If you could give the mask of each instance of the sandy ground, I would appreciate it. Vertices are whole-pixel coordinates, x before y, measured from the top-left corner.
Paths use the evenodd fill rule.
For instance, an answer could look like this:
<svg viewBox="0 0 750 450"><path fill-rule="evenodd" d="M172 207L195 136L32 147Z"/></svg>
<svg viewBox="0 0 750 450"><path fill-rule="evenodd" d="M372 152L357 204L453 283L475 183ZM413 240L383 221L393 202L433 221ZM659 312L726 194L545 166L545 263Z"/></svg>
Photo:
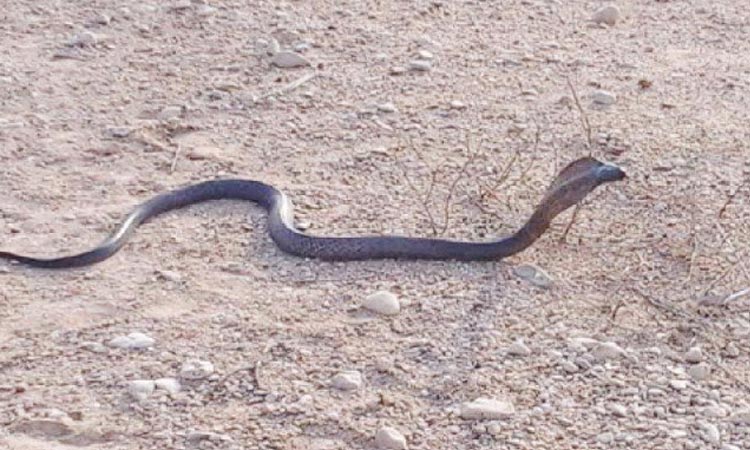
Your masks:
<svg viewBox="0 0 750 450"><path fill-rule="evenodd" d="M0 16L0 248L45 256L84 249L104 236L130 207L158 192L197 180L233 176L264 180L288 192L311 232L328 234L397 233L427 236L442 231L446 210L449 220L443 236L476 240L509 233L524 220L558 167L588 153L624 167L630 179L597 191L580 211L566 237L562 234L572 215L567 212L535 247L506 261L489 263L415 262L322 263L284 255L267 238L264 213L256 206L218 201L171 213L142 227L123 251L102 264L83 270L48 272L6 266L0 273L0 449L256 448L295 449L373 449L381 426L395 427L411 449L750 448L750 308L742 290L748 286L748 129L750 12L743 0L620 1L621 19L612 27L589 21L602 3L591 1L231 1L4 0ZM498 419L472 420L461 417L461 405L481 397L511 402L515 412ZM394 317L363 313L362 299L381 288L399 296L403 310ZM132 380L177 377L183 388L172 395L159 388L139 401L128 392ZM308 59L310 66L291 69L273 67L267 51L274 41ZM141 351L112 348L110 340L134 332L144 333L156 341ZM551 276L552 285L542 289L515 274L521 264L533 264ZM361 372L364 384L350 392L331 388L331 379L347 369ZM212 363L215 372L195 381L180 376L184 364L194 358ZM609 107L593 103L599 89L617 96ZM422 58L428 71L410 70L410 62ZM590 126L583 126L573 91Z"/></svg>

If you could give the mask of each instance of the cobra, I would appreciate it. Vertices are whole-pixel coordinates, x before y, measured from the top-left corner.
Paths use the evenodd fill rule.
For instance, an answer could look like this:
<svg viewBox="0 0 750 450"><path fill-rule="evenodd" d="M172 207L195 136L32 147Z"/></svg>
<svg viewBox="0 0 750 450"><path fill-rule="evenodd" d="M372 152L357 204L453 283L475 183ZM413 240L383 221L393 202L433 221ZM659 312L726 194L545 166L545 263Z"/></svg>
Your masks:
<svg viewBox="0 0 750 450"><path fill-rule="evenodd" d="M0 258L31 267L50 269L61 269L88 266L105 260L122 248L139 225L165 212L210 200L229 199L255 202L268 212L268 227L271 238L283 251L297 256L337 261L387 259L419 259L472 261L501 259L522 251L534 243L549 227L553 219L568 208L577 204L596 188L603 184L624 179L626 174L617 166L603 163L591 157L585 157L572 162L559 173L528 220L513 234L502 239L483 242L471 242L432 238L411 237L390 235L329 237L306 234L295 227L291 202L284 193L272 186L258 181L237 179L213 180L191 185L169 192L160 194L136 207L105 240L91 250L67 256L45 258L0 251Z"/></svg>

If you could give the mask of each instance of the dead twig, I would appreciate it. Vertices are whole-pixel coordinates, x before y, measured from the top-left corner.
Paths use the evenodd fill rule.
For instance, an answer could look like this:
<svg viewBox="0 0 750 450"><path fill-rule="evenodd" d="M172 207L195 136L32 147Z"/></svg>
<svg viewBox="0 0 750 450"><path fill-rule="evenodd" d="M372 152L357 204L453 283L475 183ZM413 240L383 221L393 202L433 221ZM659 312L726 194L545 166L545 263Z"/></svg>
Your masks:
<svg viewBox="0 0 750 450"><path fill-rule="evenodd" d="M580 119L584 130L586 134L587 142L590 151L593 145L592 140L592 131L590 123L587 115L581 105L579 98L575 89L572 83L568 77L567 82L575 103L580 115Z"/></svg>
<svg viewBox="0 0 750 450"><path fill-rule="evenodd" d="M560 242L565 242L567 237L568 233L574 224L577 218L578 213L582 207L580 203L575 205L575 207L570 221L569 221L560 238Z"/></svg>
<svg viewBox="0 0 750 450"><path fill-rule="evenodd" d="M749 178L745 178L740 184L735 191L729 194L726 200L722 206L719 210L718 214L718 218L721 218L726 210L739 192L743 187L747 185Z"/></svg>

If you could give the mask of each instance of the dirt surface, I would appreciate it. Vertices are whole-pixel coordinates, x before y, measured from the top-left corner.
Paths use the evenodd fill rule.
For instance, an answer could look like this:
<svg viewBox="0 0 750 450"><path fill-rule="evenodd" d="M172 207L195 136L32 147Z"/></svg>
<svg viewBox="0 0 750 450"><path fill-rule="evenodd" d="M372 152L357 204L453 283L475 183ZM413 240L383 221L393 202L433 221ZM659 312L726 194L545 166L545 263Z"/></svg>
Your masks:
<svg viewBox="0 0 750 450"><path fill-rule="evenodd" d="M50 272L7 266L0 273L0 449L127 448L372 449L380 427L395 427L411 449L750 448L750 315L748 305L748 178L750 13L744 0L621 1L615 26L600 25L589 20L602 3L590 1L209 1L3 1L0 22L0 249L47 256L84 249L101 239L130 208L153 194L194 181L229 176L264 180L286 191L296 204L298 220L320 234L396 233L482 239L509 233L526 218L557 168L587 153L622 166L630 178L596 192L574 218L567 212L533 248L506 261L489 263L423 262L323 263L283 255L268 238L262 209L234 202L213 202L170 213L141 227L130 243L112 259L88 269ZM466 419L462 405L479 397L511 403L514 410L491 420ZM377 290L391 291L402 301L398 315L381 317L361 310L362 300ZM311 64L297 68L273 67L274 40L282 50L294 50ZM137 331L155 340L141 349L119 349L110 341ZM526 263L550 274L552 285L539 288L516 273ZM364 382L348 392L331 385L342 371L359 371ZM182 390L149 389L131 381L176 378ZM213 364L202 374L184 370L193 359Z"/></svg>

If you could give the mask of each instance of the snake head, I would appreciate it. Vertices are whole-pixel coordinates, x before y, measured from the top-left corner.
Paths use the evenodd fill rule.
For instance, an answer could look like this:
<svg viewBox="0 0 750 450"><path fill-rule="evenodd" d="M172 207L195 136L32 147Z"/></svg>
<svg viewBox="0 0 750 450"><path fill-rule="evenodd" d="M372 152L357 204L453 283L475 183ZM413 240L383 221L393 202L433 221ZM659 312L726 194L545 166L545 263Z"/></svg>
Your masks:
<svg viewBox="0 0 750 450"><path fill-rule="evenodd" d="M623 179L627 177L624 171L618 167L613 165L599 162L600 165L595 169L596 177L599 180L603 183L606 182L618 181Z"/></svg>

